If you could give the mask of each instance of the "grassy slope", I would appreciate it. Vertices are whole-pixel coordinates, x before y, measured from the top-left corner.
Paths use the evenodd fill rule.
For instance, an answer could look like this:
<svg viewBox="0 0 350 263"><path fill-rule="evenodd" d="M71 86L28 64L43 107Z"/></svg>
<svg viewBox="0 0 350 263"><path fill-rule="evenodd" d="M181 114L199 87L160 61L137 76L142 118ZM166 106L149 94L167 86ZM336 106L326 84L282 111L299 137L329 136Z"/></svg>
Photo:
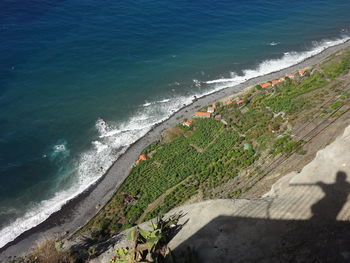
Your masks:
<svg viewBox="0 0 350 263"><path fill-rule="evenodd" d="M199 195L205 198L226 197L239 196L242 190L235 188L231 190L216 191L222 186L248 172L252 174L263 173L259 166L263 159L272 160L282 155L288 155L296 151L302 154L302 140L294 138L292 127L316 116L320 119L331 116L335 117L343 112L344 105L349 105L349 94L344 88L344 82L343 75L350 70L350 50L345 50L333 55L322 64L315 67L304 78L293 80L289 80L276 87L265 89L253 89L245 95L245 105L239 107L235 104L225 106L217 103L217 111L228 122L228 126L214 119L194 119L192 128L179 126L167 134L166 138L149 146L144 152L152 157L134 167L129 175L114 197L98 215L85 227L84 231L91 230L93 238L99 239L107 237L129 227L134 223L151 218L185 202L195 195ZM131 196L134 200L128 204L124 199ZM252 145L250 149L244 151L244 144Z"/></svg>

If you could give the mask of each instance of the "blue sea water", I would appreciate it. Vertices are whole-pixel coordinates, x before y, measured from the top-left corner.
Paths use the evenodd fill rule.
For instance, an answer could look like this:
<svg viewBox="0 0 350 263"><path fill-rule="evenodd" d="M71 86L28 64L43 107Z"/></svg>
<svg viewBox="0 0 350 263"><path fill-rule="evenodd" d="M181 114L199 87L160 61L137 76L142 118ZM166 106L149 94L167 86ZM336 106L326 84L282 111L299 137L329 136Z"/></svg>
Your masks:
<svg viewBox="0 0 350 263"><path fill-rule="evenodd" d="M0 5L0 248L26 230L43 221L67 201L81 192L98 179L131 143L142 136L156 123L167 118L172 112L189 103L194 95L199 96L252 77L287 67L321 51L325 47L342 42L349 36L350 24L350 2L346 0L327 1L323 0L297 1L277 0L216 0L186 1L150 0L126 1L98 0L72 1L56 0L1 0Z"/></svg>

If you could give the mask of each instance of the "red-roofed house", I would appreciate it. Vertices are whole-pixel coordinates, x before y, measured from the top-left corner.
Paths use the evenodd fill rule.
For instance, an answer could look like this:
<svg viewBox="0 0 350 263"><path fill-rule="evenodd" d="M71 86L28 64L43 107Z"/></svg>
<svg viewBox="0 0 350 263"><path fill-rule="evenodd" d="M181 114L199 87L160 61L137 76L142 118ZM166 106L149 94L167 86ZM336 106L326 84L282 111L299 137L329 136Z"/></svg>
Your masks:
<svg viewBox="0 0 350 263"><path fill-rule="evenodd" d="M229 105L233 103L233 101L231 100L229 100L224 103L227 105Z"/></svg>
<svg viewBox="0 0 350 263"><path fill-rule="evenodd" d="M189 127L193 124L192 123L191 121L186 121L182 122L182 125L185 126Z"/></svg>
<svg viewBox="0 0 350 263"><path fill-rule="evenodd" d="M285 81L285 77L282 77L278 80L281 82Z"/></svg>
<svg viewBox="0 0 350 263"><path fill-rule="evenodd" d="M271 86L271 83L267 82L268 83L263 83L259 85L263 88L267 88L267 87Z"/></svg>
<svg viewBox="0 0 350 263"><path fill-rule="evenodd" d="M244 103L244 100L240 100L236 102L239 106L241 104Z"/></svg>
<svg viewBox="0 0 350 263"><path fill-rule="evenodd" d="M272 86L274 86L280 83L280 81L278 80L273 80L272 82Z"/></svg>
<svg viewBox="0 0 350 263"><path fill-rule="evenodd" d="M300 76L304 76L304 75L306 71L306 69L299 69L298 72Z"/></svg>
<svg viewBox="0 0 350 263"><path fill-rule="evenodd" d="M211 113L205 112L197 112L193 115L196 117L206 118L210 118L211 117Z"/></svg>
<svg viewBox="0 0 350 263"><path fill-rule="evenodd" d="M294 73L291 73L287 74L287 77L291 79L294 79L295 78L295 74Z"/></svg>
<svg viewBox="0 0 350 263"><path fill-rule="evenodd" d="M148 159L146 155L145 154L141 154L136 162L136 164L137 164L142 161L144 161Z"/></svg>

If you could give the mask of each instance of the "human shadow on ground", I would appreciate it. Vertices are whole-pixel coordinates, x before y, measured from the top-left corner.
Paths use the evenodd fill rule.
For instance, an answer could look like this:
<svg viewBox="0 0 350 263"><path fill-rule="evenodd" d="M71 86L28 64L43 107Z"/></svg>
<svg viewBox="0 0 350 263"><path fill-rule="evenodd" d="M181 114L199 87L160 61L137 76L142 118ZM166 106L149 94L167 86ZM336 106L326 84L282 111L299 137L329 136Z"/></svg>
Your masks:
<svg viewBox="0 0 350 263"><path fill-rule="evenodd" d="M337 221L337 217L347 201L350 190L350 183L346 181L346 173L339 171L336 175L335 183L329 184L318 182L314 184L296 184L291 186L316 186L322 189L324 196L310 207L313 216L308 220L293 220L228 216L218 216L178 246L168 257L168 262L182 263L197 262L203 263L228 262L350 262L350 221Z"/></svg>

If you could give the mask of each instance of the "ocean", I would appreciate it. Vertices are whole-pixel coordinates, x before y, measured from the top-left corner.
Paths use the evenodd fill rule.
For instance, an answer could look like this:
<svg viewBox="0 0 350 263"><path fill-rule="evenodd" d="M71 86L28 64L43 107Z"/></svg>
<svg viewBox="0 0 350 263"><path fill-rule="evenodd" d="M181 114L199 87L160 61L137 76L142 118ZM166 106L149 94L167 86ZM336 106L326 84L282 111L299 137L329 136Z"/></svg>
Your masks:
<svg viewBox="0 0 350 263"><path fill-rule="evenodd" d="M128 146L146 133L157 123L164 120L184 105L191 103L192 99L241 82L247 79L288 67L320 52L325 48L347 41L350 35L350 2L346 0L321 1L249 0L245 1L231 0L174 1L162 0L117 1L105 0L66 1L62 0L1 0L0 5L0 248L25 231L42 222L65 203L95 183Z"/></svg>

